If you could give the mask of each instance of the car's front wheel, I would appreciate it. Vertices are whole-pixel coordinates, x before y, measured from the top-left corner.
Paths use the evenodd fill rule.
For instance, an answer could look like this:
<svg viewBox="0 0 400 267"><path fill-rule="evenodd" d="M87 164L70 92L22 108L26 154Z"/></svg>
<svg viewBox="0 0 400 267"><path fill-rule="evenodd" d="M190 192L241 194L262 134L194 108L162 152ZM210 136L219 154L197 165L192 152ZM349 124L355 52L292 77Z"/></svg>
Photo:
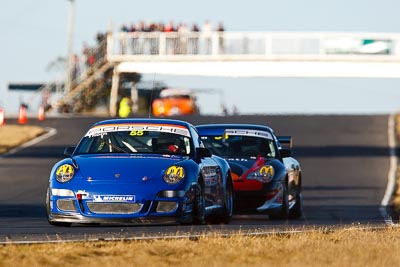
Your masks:
<svg viewBox="0 0 400 267"><path fill-rule="evenodd" d="M206 215L205 208L205 193L204 188L202 184L198 183L195 187L195 197L193 203L193 224L200 225L204 225L206 220L205 219Z"/></svg>
<svg viewBox="0 0 400 267"><path fill-rule="evenodd" d="M233 183L230 175L227 175L226 185L224 198L224 202L223 209L220 215L218 216L217 221L219 223L228 224L232 220L233 212L233 194L234 196L233 189Z"/></svg>
<svg viewBox="0 0 400 267"><path fill-rule="evenodd" d="M270 215L270 219L277 220L284 220L288 218L289 214L289 207L288 192L288 188L287 183L285 180L282 184L282 203L281 208L277 212Z"/></svg>
<svg viewBox="0 0 400 267"><path fill-rule="evenodd" d="M293 207L290 211L289 216L292 219L297 219L301 217L303 213L303 199L302 194L300 190L300 188L298 192L296 195L295 205Z"/></svg>

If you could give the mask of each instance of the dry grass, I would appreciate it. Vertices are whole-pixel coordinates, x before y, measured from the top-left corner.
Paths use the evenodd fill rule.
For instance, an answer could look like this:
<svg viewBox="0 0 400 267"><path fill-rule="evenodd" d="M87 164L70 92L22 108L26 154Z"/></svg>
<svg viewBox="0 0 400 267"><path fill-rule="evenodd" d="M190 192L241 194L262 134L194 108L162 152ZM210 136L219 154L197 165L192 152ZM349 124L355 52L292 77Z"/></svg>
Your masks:
<svg viewBox="0 0 400 267"><path fill-rule="evenodd" d="M20 145L44 133L46 131L41 127L37 126L23 125L2 125L0 128L0 154L4 153L15 147Z"/></svg>
<svg viewBox="0 0 400 267"><path fill-rule="evenodd" d="M273 235L261 237L238 236L229 238L217 237L202 237L195 240L185 239L173 240L92 242L24 245L3 245L0 249L0 266L103 266L197 266L201 267L224 266L398 266L400 262L400 254L397 250L400 245L400 229L368 230L357 229L353 231L343 229L332 232L316 230L310 233L301 233L286 235Z"/></svg>

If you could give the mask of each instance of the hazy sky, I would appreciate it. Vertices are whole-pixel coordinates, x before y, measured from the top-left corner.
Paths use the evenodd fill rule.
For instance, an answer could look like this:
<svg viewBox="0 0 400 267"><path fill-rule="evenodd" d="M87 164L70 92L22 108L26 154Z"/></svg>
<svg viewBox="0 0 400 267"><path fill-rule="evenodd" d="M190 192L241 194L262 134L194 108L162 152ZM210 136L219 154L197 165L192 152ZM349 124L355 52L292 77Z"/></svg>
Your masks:
<svg viewBox="0 0 400 267"><path fill-rule="evenodd" d="M400 32L400 21L399 16L400 0L336 0L332 1L316 0L257 0L238 1L218 0L187 1L177 0L163 1L159 0L147 1L123 0L75 0L74 52L81 53L83 43L94 44L97 31L106 31L112 24L115 31L123 23L137 22L140 20L162 22L170 21L201 24L208 19L215 23L222 21L227 31L343 31ZM47 71L47 65L59 57L65 57L67 50L67 23L70 3L66 0L16 0L4 2L0 11L1 52L0 75L0 105L5 105L4 95L8 82L44 82L62 78L56 71ZM178 86L189 86L194 82L193 87L211 87L223 90L224 99L229 102L240 101L229 95L242 93L240 87L269 88L276 86L282 90L300 85L312 91L320 87L331 88L345 87L357 90L364 90L365 81L357 79L346 79L330 80L327 85L323 79L255 79L211 78L159 76L168 82ZM383 82L388 89L398 87L400 83L396 80ZM239 108L245 113L248 107L252 113L251 106L258 106L251 103L239 104ZM379 87L382 82L378 79L371 83ZM396 93L390 97L398 97ZM261 93L255 90L255 94Z"/></svg>

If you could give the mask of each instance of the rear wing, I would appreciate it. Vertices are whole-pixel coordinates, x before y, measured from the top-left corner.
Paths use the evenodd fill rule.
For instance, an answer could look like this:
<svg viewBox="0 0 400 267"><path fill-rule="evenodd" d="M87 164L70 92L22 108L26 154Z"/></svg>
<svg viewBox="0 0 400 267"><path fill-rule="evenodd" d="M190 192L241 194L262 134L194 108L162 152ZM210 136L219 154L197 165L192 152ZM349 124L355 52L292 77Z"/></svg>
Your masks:
<svg viewBox="0 0 400 267"><path fill-rule="evenodd" d="M277 136L278 142L282 145L287 146L285 147L292 148L293 146L293 140L291 136Z"/></svg>

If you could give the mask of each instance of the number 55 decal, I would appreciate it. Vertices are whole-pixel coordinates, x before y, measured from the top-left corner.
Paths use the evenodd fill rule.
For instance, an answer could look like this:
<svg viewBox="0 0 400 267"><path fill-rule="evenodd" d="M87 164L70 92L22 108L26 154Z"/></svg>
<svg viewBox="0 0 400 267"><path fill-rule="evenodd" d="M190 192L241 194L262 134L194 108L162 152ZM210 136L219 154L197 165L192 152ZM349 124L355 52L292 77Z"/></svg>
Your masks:
<svg viewBox="0 0 400 267"><path fill-rule="evenodd" d="M131 136L143 136L144 132L143 130L132 130L130 133Z"/></svg>

